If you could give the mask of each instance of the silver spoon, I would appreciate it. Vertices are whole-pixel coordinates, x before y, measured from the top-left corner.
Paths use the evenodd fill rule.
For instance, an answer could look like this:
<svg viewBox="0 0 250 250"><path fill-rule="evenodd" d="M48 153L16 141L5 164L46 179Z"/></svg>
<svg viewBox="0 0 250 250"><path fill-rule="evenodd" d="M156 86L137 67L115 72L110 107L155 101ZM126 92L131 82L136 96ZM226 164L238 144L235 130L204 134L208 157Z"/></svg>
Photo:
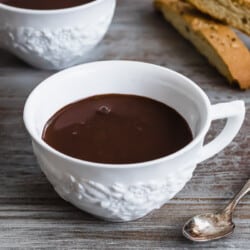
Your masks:
<svg viewBox="0 0 250 250"><path fill-rule="evenodd" d="M250 178L238 194L235 197L225 208L225 209L220 212L214 213L209 213L195 216L190 219L186 223L183 227L183 235L187 238L193 241L198 242L204 242L222 238L229 235L234 232L235 225L232 220L233 213L236 207L239 202L250 190Z"/></svg>

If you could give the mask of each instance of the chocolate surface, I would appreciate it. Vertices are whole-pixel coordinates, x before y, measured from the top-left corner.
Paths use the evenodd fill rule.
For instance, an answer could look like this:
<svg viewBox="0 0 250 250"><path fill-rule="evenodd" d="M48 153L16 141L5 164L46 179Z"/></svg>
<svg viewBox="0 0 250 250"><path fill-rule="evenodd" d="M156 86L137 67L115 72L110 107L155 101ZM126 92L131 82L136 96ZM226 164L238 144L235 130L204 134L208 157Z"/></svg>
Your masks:
<svg viewBox="0 0 250 250"><path fill-rule="evenodd" d="M108 94L90 97L68 105L57 112L47 123L44 129L42 137L50 146L67 155L80 159L94 162L120 164L144 162L166 156L179 150L192 141L192 133L187 123L182 116L173 109L162 103L148 98L132 95Z"/></svg>
<svg viewBox="0 0 250 250"><path fill-rule="evenodd" d="M60 9L72 7L85 4L96 0L0 0L0 3L4 3L4 4L16 7L28 9L46 10L55 9Z"/></svg>

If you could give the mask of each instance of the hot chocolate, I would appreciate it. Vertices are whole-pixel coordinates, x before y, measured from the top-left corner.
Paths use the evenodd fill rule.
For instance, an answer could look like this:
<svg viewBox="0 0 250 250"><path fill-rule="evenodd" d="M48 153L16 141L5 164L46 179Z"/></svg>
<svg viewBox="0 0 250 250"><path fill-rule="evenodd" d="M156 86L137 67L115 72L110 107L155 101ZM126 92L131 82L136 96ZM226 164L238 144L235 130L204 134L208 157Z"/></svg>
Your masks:
<svg viewBox="0 0 250 250"><path fill-rule="evenodd" d="M47 10L56 9L60 9L72 7L85 4L96 0L41 0L43 1L35 0L0 0L0 3L4 3L4 4L16 7L28 9Z"/></svg>
<svg viewBox="0 0 250 250"><path fill-rule="evenodd" d="M188 144L192 139L192 133L187 123L183 117L173 109L166 105L157 101L148 98L133 95L107 94L87 98L68 105L63 108L53 115L46 125L44 129L42 137L45 142L57 150L67 155L80 159L94 162L118 164L135 163L147 161L166 156L179 150Z"/></svg>

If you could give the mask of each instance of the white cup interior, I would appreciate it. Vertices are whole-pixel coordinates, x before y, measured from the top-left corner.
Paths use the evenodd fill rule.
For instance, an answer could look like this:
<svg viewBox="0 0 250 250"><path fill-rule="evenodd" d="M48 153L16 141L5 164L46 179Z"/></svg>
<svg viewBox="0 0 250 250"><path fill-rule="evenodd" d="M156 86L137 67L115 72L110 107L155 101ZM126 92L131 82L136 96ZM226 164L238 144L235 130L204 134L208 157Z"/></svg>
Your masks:
<svg viewBox="0 0 250 250"><path fill-rule="evenodd" d="M41 140L42 132L46 123L53 114L66 105L78 100L95 95L111 93L132 94L144 96L163 102L178 111L187 121L192 131L194 138L201 132L207 122L208 110L208 100L205 94L194 83L183 76L170 70L154 65L143 63L124 61L105 61L82 65L63 71L47 79L34 90L28 99L25 107L24 118L27 129L36 140Z"/></svg>

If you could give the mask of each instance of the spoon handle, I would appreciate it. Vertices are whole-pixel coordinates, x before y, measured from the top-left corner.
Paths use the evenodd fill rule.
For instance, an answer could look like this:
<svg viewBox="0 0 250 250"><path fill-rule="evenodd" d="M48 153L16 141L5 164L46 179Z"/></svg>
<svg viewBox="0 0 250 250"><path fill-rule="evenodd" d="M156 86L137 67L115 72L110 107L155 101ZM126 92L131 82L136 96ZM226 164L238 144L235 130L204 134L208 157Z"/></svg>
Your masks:
<svg viewBox="0 0 250 250"><path fill-rule="evenodd" d="M235 208L239 202L250 190L250 178L242 188L240 191L234 198L226 207L223 212L227 215L231 215L233 212Z"/></svg>

